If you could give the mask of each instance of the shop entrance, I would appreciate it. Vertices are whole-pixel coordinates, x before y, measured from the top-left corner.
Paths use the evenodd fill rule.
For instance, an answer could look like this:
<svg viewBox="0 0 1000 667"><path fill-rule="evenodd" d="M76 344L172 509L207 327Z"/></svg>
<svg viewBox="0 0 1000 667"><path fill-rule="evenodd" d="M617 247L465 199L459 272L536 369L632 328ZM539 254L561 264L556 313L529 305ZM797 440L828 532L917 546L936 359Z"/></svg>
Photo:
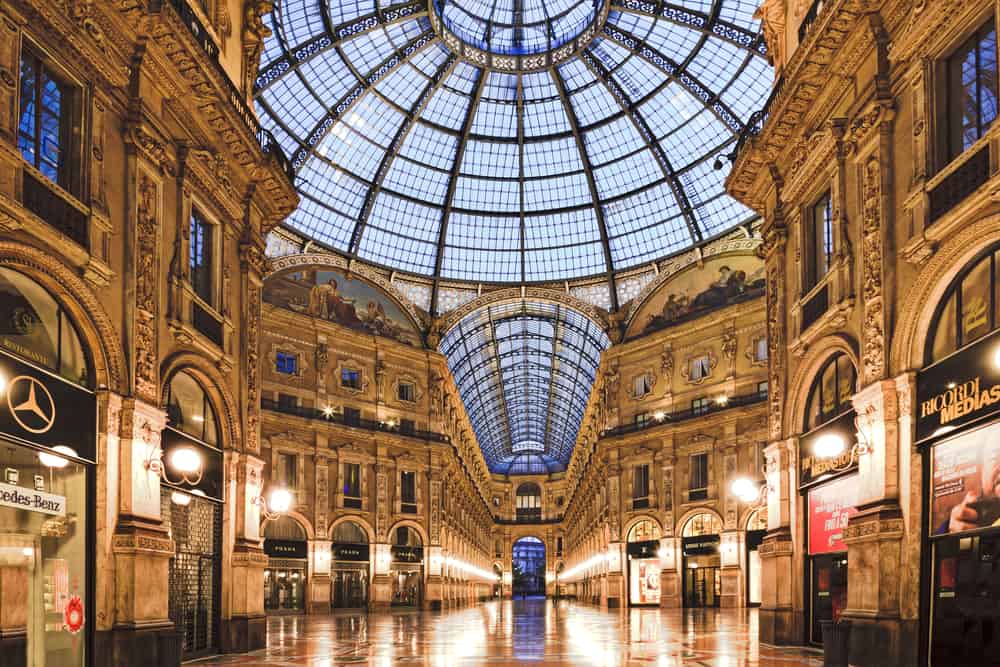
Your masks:
<svg viewBox="0 0 1000 667"><path fill-rule="evenodd" d="M720 534L722 527L720 519L712 512L705 512L691 517L682 530L683 575L683 590L684 606L695 608L720 606L721 592L721 582L719 546L721 541Z"/></svg>
<svg viewBox="0 0 1000 667"><path fill-rule="evenodd" d="M334 528L332 538L331 599L331 608L336 609L358 609L367 607L369 592L369 570L370 550L367 534L360 525L352 521L344 521Z"/></svg>
<svg viewBox="0 0 1000 667"><path fill-rule="evenodd" d="M546 555L545 544L538 538L529 536L520 538L513 544L512 553L512 588L514 599L525 598L531 596L545 596L545 587Z"/></svg>
<svg viewBox="0 0 1000 667"><path fill-rule="evenodd" d="M634 606L658 606L660 602L660 566L659 549L660 527L656 522L649 519L642 519L630 529L627 538L627 556L629 595L629 605Z"/></svg>
<svg viewBox="0 0 1000 667"><path fill-rule="evenodd" d="M418 532L408 526L399 526L394 530L391 550L392 562L390 572L392 583L392 606L421 607L424 599L424 575L423 562L424 558L422 540Z"/></svg>
<svg viewBox="0 0 1000 667"><path fill-rule="evenodd" d="M746 530L746 560L745 564L746 578L746 593L747 607L759 607L761 603L761 562L759 552L760 546L766 533L767 522L766 509L753 512L748 519Z"/></svg>
<svg viewBox="0 0 1000 667"><path fill-rule="evenodd" d="M265 524L264 549L269 558L264 577L265 610L272 613L305 613L305 595L307 579L308 546L306 530L293 518L284 516Z"/></svg>
<svg viewBox="0 0 1000 667"><path fill-rule="evenodd" d="M809 642L816 644L823 643L820 622L826 620L838 620L847 603L848 565L846 546L843 542L843 531L846 527L850 516L856 512L855 505L857 494L857 476L853 474L823 483L810 489L807 494L808 522L808 547L807 574L809 609Z"/></svg>

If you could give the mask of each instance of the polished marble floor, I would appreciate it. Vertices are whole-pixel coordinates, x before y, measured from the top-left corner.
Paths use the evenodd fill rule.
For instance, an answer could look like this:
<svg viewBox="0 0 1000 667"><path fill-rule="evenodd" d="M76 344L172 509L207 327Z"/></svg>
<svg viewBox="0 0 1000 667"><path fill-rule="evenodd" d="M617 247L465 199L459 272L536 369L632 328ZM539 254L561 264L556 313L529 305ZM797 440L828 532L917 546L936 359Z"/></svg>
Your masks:
<svg viewBox="0 0 1000 667"><path fill-rule="evenodd" d="M554 602L541 599L483 603L474 607L443 612L340 613L328 616L276 616L268 619L268 649L243 656L228 656L191 663L197 667L258 665L262 667L364 665L391 667L395 665L423 665L434 667L478 665L498 666L528 663L567 666L616 667L620 665L649 665L653 667L819 667L822 663L819 653L802 649L766 647L757 642L757 612L753 610L685 610L634 609L609 612L566 601Z"/></svg>

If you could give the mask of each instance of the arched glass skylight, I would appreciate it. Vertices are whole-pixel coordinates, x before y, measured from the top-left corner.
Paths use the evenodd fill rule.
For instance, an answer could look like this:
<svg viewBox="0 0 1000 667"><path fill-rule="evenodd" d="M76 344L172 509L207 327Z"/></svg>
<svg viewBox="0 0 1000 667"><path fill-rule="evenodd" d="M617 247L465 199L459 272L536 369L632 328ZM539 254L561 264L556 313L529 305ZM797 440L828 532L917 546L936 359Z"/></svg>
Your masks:
<svg viewBox="0 0 1000 667"><path fill-rule="evenodd" d="M565 469L578 433L602 352L611 344L603 330L582 314L565 306L536 302L521 301L484 307L466 316L443 337L440 350L446 357L491 472L510 474L557 472Z"/></svg>
<svg viewBox="0 0 1000 667"><path fill-rule="evenodd" d="M753 111L763 106L773 77L751 0L689 0L678 3L632 0L393 0L378 4L370 0L282 0L267 19L272 27L254 92L262 120L294 160L302 202L287 224L330 248L386 267L442 279L513 283L567 279L615 272L690 248L747 220L752 213L723 193L724 170L713 170L714 159L731 145Z"/></svg>

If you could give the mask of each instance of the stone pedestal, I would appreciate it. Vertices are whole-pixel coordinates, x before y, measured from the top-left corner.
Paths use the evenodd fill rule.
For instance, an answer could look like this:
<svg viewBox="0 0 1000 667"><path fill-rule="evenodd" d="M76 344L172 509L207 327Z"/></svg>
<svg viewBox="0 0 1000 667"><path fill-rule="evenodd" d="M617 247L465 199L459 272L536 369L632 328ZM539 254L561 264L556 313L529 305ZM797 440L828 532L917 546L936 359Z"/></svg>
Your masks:
<svg viewBox="0 0 1000 667"><path fill-rule="evenodd" d="M234 585L232 591L232 612L230 618L222 620L220 624L220 643L223 652L245 652L266 647L266 619L264 611L264 571L267 565L268 559L256 542L246 542L240 541L234 551L232 561L232 580L241 584Z"/></svg>
<svg viewBox="0 0 1000 667"><path fill-rule="evenodd" d="M372 578L369 603L369 609L374 611L390 609L392 596L392 577L388 574L375 574Z"/></svg>
<svg viewBox="0 0 1000 667"><path fill-rule="evenodd" d="M762 581L762 601L759 613L759 636L761 641L772 644L800 644L804 625L804 611L793 609L793 545L791 532L787 526L776 529L768 531L759 550L761 559Z"/></svg>
<svg viewBox="0 0 1000 667"><path fill-rule="evenodd" d="M663 608L680 608L683 602L682 597L682 591L680 577L680 573L674 569L663 569L660 576L661 594L660 606Z"/></svg>
<svg viewBox="0 0 1000 667"><path fill-rule="evenodd" d="M613 572L608 574L606 578L605 599L602 605L609 609L614 609L622 607L627 601L625 585L625 578L621 572Z"/></svg>
<svg viewBox="0 0 1000 667"><path fill-rule="evenodd" d="M446 585L443 579L440 575L429 575L426 581L426 590L424 602L424 608L432 610L441 610L446 603Z"/></svg>
<svg viewBox="0 0 1000 667"><path fill-rule="evenodd" d="M330 574L324 574L316 573L311 576L308 587L307 613L312 614L323 614L330 613L331 609L331 590L332 582Z"/></svg>
<svg viewBox="0 0 1000 667"><path fill-rule="evenodd" d="M161 667L176 667L181 661L180 637L169 618L169 562L174 553L174 544L163 527L138 520L121 520L113 538L113 551L115 559L115 622L111 632L98 633L96 653L116 665L139 664Z"/></svg>
<svg viewBox="0 0 1000 667"><path fill-rule="evenodd" d="M722 593L720 599L720 607L726 608L730 608L743 606L743 580L741 568L738 566L729 566L721 568L721 583Z"/></svg>
<svg viewBox="0 0 1000 667"><path fill-rule="evenodd" d="M848 604L840 618L852 621L852 628L849 658L852 665L863 667L890 664L916 664L919 635L918 622L901 620L899 609L900 573L899 568L903 529L903 514L895 501L883 501L860 506L844 531L844 541L848 548Z"/></svg>

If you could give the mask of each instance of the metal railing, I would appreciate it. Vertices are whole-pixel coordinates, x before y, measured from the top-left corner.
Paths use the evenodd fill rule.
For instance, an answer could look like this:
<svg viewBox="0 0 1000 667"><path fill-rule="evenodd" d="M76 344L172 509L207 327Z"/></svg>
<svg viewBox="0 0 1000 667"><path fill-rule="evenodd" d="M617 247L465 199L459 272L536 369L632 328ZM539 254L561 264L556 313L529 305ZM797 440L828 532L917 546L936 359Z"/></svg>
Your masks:
<svg viewBox="0 0 1000 667"><path fill-rule="evenodd" d="M235 85L219 61L220 49L197 15L186 0L170 0L170 4L219 73L226 86L230 103L239 115L250 132L254 135L264 154L273 156L278 162L290 183L294 184L295 172L290 161L270 131L262 127L242 91Z"/></svg>
<svg viewBox="0 0 1000 667"><path fill-rule="evenodd" d="M605 438L634 433L666 424L675 423L738 407L752 405L766 401L768 395L766 391L758 391L751 394L729 397L723 402L713 402L706 406L701 406L697 408L688 408L663 414L662 418L654 418L641 423L627 423L602 432L601 437Z"/></svg>
<svg viewBox="0 0 1000 667"><path fill-rule="evenodd" d="M398 424L391 425L386 422L361 418L350 418L341 413L309 407L282 404L272 399L262 398L261 405L263 409L290 415L358 428L371 431L387 432L429 441L444 443L451 443L448 435L430 431L415 429L403 428Z"/></svg>

